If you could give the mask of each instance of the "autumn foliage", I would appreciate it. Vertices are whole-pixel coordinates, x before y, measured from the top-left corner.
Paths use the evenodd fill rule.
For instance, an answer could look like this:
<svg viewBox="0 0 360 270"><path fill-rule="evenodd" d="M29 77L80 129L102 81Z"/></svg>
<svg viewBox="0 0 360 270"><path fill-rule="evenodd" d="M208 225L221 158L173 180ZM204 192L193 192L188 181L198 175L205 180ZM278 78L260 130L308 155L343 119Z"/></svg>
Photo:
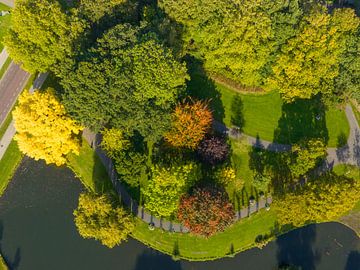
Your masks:
<svg viewBox="0 0 360 270"><path fill-rule="evenodd" d="M47 164L54 163L59 166L66 162L66 154L72 153L79 154L80 142L77 136L82 129L82 127L76 124L66 113L64 106L58 100L54 94L54 90L49 88L44 92L36 91L33 95L25 91L19 98L19 104L14 111L13 115L17 132L15 139L18 143L19 148L22 152L36 160L41 159L45 160Z"/></svg>
<svg viewBox="0 0 360 270"><path fill-rule="evenodd" d="M214 137L210 137L203 140L200 144L197 150L199 155L202 160L210 164L211 165L215 165L225 161L228 157L230 153L230 148L229 146L223 138Z"/></svg>
<svg viewBox="0 0 360 270"><path fill-rule="evenodd" d="M195 189L192 195L184 196L181 200L178 214L178 218L182 223L185 226L189 229L191 233L208 237L218 232L223 231L227 227L233 223L235 214L233 206L229 201L228 197L225 192L213 187L207 187L205 188L199 188Z"/></svg>
<svg viewBox="0 0 360 270"><path fill-rule="evenodd" d="M188 148L195 149L199 143L204 137L206 133L210 127L212 122L212 114L208 107L208 103L201 101L192 101L189 103L183 103L178 105L175 110L172 116L172 127L170 131L165 135L165 139L172 145L176 147L183 147Z"/></svg>

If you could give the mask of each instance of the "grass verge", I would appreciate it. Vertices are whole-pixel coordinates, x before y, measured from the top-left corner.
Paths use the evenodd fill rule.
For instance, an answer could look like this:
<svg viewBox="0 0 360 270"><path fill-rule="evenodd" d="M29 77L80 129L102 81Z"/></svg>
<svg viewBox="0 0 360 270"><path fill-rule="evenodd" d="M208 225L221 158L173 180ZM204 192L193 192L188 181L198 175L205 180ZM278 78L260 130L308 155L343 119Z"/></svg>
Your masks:
<svg viewBox="0 0 360 270"><path fill-rule="evenodd" d="M23 155L20 151L17 145L17 141L12 140L12 141L9 146L4 155L0 161L0 196L3 194L16 169L19 165L23 157Z"/></svg>
<svg viewBox="0 0 360 270"><path fill-rule="evenodd" d="M0 81L1 79L10 65L12 61L13 60L9 57L8 57L5 62L3 66L1 67L0 72Z"/></svg>
<svg viewBox="0 0 360 270"><path fill-rule="evenodd" d="M210 260L234 255L239 252L246 250L255 246L255 240L257 236L272 233L274 229L274 225L276 221L276 217L273 211L267 211L263 210L258 213L250 217L236 223L222 233L217 234L207 239L187 234L166 232L160 229L156 229L152 231L148 230L148 225L140 220L137 220L135 229L132 235L134 238L155 249L167 254L181 258L194 261L199 261Z"/></svg>
<svg viewBox="0 0 360 270"><path fill-rule="evenodd" d="M108 175L105 168L102 163L100 159L86 141L83 138L82 144L79 155L72 154L68 155L68 165L83 184L88 190L101 193L107 191L112 190L112 183L108 179Z"/></svg>
<svg viewBox="0 0 360 270"><path fill-rule="evenodd" d="M0 17L0 53L4 47L2 43L3 41L3 39L7 32L10 26L11 22L11 15L6 15L2 17ZM6 11L10 11L11 9L11 8L1 3L0 4L0 11L4 10Z"/></svg>

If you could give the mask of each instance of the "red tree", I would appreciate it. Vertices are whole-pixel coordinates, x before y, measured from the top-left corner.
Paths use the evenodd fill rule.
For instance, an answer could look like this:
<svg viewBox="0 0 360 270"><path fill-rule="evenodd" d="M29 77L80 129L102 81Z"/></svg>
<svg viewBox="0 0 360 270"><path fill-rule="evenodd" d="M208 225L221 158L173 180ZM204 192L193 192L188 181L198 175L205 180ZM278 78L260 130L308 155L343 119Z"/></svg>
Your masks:
<svg viewBox="0 0 360 270"><path fill-rule="evenodd" d="M228 145L224 139L216 137L212 137L203 140L198 147L197 151L200 156L202 160L212 165L215 165L219 163L223 162L228 158L230 151L229 145Z"/></svg>
<svg viewBox="0 0 360 270"><path fill-rule="evenodd" d="M229 201L228 196L222 191L213 187L207 187L205 188L199 188L195 189L192 195L184 196L181 200L178 212L178 219L189 229L191 233L208 237L218 232L223 231L227 227L233 223L235 215L233 206Z"/></svg>
<svg viewBox="0 0 360 270"><path fill-rule="evenodd" d="M176 108L172 116L172 127L170 131L165 135L165 139L172 145L176 147L184 147L188 148L195 149L199 143L204 137L206 133L210 127L212 122L212 114L208 107L208 103L201 101L190 102L192 103L187 103L179 104Z"/></svg>

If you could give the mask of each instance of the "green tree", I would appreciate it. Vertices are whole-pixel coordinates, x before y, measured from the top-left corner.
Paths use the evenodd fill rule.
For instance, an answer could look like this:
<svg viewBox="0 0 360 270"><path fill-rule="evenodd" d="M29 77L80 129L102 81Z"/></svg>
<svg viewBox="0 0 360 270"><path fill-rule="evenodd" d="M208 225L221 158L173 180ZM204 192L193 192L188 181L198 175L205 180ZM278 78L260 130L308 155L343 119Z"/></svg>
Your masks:
<svg viewBox="0 0 360 270"><path fill-rule="evenodd" d="M332 15L328 14L323 8L313 8L310 15L303 18L298 34L294 37L288 40L286 44L282 46L281 53L272 69L274 74L273 78L270 80L274 87L278 89L282 95L283 99L288 102L292 102L296 98L304 98L308 99L320 92L327 94L332 93L334 86L334 79L339 75L339 68L340 56L344 51L347 38L351 32L357 29L359 23L355 16L354 12L347 9L336 9Z"/></svg>
<svg viewBox="0 0 360 270"><path fill-rule="evenodd" d="M85 238L93 238L100 241L104 245L110 248L120 244L121 242L126 241L127 237L135 228L134 220L122 207L113 205L109 197L105 195L97 195L88 193L80 194L78 207L74 212L75 224L81 236Z"/></svg>
<svg viewBox="0 0 360 270"><path fill-rule="evenodd" d="M65 90L63 102L73 117L85 125L90 127L95 131L100 129L106 124L121 130L128 134L138 131L148 142L156 142L169 127L170 123L170 113L178 98L185 91L186 67L175 59L169 50L165 48L156 41L151 34L147 35L142 35L141 29L127 24L116 26L108 31L87 54L87 59L82 60L63 74L61 82Z"/></svg>
<svg viewBox="0 0 360 270"><path fill-rule="evenodd" d="M293 145L289 160L289 167L292 174L295 178L297 178L302 175L306 174L310 169L314 168L318 161L326 156L326 147L325 143L321 140L317 139L310 139L312 140L302 142Z"/></svg>
<svg viewBox="0 0 360 270"><path fill-rule="evenodd" d="M109 155L113 158L116 154L118 152L122 152L120 151L125 150L129 147L130 143L124 136L123 132L120 130L113 128L109 129L105 128L102 132L103 138L101 143L101 147L105 150L106 150Z"/></svg>
<svg viewBox="0 0 360 270"><path fill-rule="evenodd" d="M194 162L179 166L174 166L171 168L163 168L157 167L153 169L153 176L149 181L147 187L144 191L145 201L145 207L154 214L161 217L169 217L177 211L180 198L196 181L200 179L200 171L198 166Z"/></svg>
<svg viewBox="0 0 360 270"><path fill-rule="evenodd" d="M353 208L360 198L360 182L349 178L332 175L330 174L309 183L307 183L303 190L297 194L290 193L279 199L272 205L276 212L278 220L280 224L291 224L294 226L301 226L309 222L323 222L337 219L339 217Z"/></svg>
<svg viewBox="0 0 360 270"><path fill-rule="evenodd" d="M76 42L87 27L85 22L79 19L74 10L64 11L58 1L53 0L49 1L37 0L18 0L12 13L12 26L8 34L4 40L5 45L9 54L14 61L21 64L24 69L31 73L40 72L45 72L54 67L57 63L66 58L73 56Z"/></svg>

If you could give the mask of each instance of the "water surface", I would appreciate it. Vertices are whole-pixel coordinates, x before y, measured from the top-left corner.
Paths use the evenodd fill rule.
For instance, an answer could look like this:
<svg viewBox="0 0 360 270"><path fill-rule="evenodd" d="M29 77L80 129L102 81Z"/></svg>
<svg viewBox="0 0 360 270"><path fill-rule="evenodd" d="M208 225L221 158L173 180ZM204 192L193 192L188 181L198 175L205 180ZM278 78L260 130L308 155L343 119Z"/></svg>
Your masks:
<svg viewBox="0 0 360 270"><path fill-rule="evenodd" d="M106 248L95 241L82 239L78 234L74 225L72 213L77 204L78 196L83 189L80 183L68 168L58 168L28 159L24 159L13 179L0 201L0 248L2 253L12 269L39 270L76 270L110 270L114 269L125 270L225 270L272 270L282 263L291 263L302 267L307 270L319 269L330 270L360 270L360 240L353 231L338 223L330 223L308 226L284 235L261 250L253 249L239 254L233 258L229 258L208 262L198 262L172 261L170 257L152 250L132 239L118 247L111 249Z"/></svg>

